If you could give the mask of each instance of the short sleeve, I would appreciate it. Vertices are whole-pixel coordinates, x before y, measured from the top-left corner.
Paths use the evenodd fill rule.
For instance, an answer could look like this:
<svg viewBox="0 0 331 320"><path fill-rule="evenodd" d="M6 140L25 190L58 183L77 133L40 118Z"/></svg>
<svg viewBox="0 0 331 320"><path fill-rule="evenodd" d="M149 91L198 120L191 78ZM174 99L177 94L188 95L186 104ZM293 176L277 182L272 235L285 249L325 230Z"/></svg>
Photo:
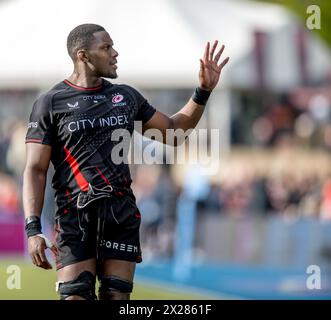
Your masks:
<svg viewBox="0 0 331 320"><path fill-rule="evenodd" d="M150 120L156 111L156 109L152 106L149 104L147 100L146 100L140 105L136 118L136 120L140 120L144 124Z"/></svg>
<svg viewBox="0 0 331 320"><path fill-rule="evenodd" d="M44 144L48 145L52 145L54 140L53 134L54 130L53 116L52 112L51 99L50 95L44 94L37 99L34 104L32 111L30 115L26 137L26 143L32 142Z"/></svg>
<svg viewBox="0 0 331 320"><path fill-rule="evenodd" d="M151 105L149 103L137 90L131 87L127 86L125 86L126 88L134 94L138 105L138 110L136 115L135 120L140 121L144 124L150 120L156 111L156 109Z"/></svg>

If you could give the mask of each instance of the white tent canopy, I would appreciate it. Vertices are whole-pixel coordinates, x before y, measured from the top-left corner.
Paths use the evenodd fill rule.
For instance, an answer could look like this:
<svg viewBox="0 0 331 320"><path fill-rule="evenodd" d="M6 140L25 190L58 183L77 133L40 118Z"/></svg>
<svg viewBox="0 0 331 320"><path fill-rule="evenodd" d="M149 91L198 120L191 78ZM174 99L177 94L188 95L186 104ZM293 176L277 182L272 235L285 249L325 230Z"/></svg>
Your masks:
<svg viewBox="0 0 331 320"><path fill-rule="evenodd" d="M267 54L268 68L267 73L269 85L278 88L296 85L298 81L298 68L291 38L285 34L294 24L287 12L278 6L254 3L241 0L207 0L201 1L179 0L98 0L93 2L85 0L55 1L31 0L13 0L0 3L0 39L3 49L0 64L0 88L27 87L36 88L47 88L70 74L72 67L71 61L66 51L66 36L76 25L87 22L101 24L108 30L119 52L118 63L119 82L124 82L143 87L155 88L160 87L193 87L199 82L197 76L199 65L199 59L202 55L206 41L217 39L226 44L226 55L231 56L231 62L223 76L222 84L230 86L249 87L255 84L254 58L252 53L254 44L252 32L257 29L271 33L270 49ZM326 63L330 57L328 52L318 44L310 54L309 62L315 78L322 77L330 65ZM286 65L286 72L282 72L282 65Z"/></svg>
<svg viewBox="0 0 331 320"><path fill-rule="evenodd" d="M196 77L202 48L198 48L193 34L184 24L168 1L163 0L159 1L146 0L134 1L127 0L115 1L100 0L96 1L76 0L67 1L63 0L54 1L32 0L17 0L10 3L4 3L0 9L0 27L3 31L0 36L2 45L8 50L3 52L4 58L0 62L0 87L34 87L47 86L57 80L61 80L71 72L72 64L66 50L66 38L68 34L76 25L89 22L103 25L109 32L119 53L118 62L119 68L120 82L130 81L144 86L169 86L186 84L187 79L194 79L190 82L198 81Z"/></svg>

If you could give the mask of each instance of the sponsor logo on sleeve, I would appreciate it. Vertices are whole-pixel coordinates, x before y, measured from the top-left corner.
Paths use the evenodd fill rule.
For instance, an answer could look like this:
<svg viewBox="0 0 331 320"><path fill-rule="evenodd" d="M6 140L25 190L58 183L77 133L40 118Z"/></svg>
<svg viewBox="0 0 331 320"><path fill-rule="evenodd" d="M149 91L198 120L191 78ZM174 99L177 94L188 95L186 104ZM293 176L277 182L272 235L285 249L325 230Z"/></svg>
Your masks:
<svg viewBox="0 0 331 320"><path fill-rule="evenodd" d="M38 126L38 122L29 122L28 125L29 130L31 128L37 128Z"/></svg>

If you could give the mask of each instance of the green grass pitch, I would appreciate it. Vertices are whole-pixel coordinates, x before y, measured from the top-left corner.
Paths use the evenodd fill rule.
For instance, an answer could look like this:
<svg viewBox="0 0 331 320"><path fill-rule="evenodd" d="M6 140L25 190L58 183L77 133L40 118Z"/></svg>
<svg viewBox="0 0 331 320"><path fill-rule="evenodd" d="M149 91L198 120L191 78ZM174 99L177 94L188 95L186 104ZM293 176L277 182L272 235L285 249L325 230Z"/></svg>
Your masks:
<svg viewBox="0 0 331 320"><path fill-rule="evenodd" d="M0 259L0 300L58 300L58 296L55 289L56 274L54 270L45 270L37 268L29 262L19 259L9 260ZM202 299L206 299L206 297L198 294L187 293L187 294L166 288L150 286L137 281L136 281L133 293L131 298L135 300L157 300ZM8 289L7 282L11 274L6 273L9 265L18 265L21 271L20 284L22 289Z"/></svg>

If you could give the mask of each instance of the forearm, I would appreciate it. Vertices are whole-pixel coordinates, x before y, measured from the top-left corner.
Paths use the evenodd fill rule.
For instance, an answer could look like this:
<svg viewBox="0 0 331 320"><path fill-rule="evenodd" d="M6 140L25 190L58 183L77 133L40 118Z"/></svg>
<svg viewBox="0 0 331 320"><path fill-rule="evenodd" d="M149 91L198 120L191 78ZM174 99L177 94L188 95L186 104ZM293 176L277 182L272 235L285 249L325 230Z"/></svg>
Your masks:
<svg viewBox="0 0 331 320"><path fill-rule="evenodd" d="M157 140L166 144L174 146L184 143L185 139L190 135L191 129L195 128L201 118L210 93L208 91L207 97L202 97L198 95L194 94L186 104L185 106L181 108L178 112L170 117L162 113L157 111L153 118L146 124L143 129L143 133L148 137L156 137ZM157 129L162 132L162 137L156 135L154 130L150 131L147 129Z"/></svg>
<svg viewBox="0 0 331 320"><path fill-rule="evenodd" d="M171 126L172 126L174 130L181 129L185 131L195 128L202 116L205 107L196 103L191 99L190 99L186 105L178 112L172 116L170 118L172 122Z"/></svg>
<svg viewBox="0 0 331 320"><path fill-rule="evenodd" d="M27 167L24 172L23 183L23 204L25 216L26 217L34 215L40 216L42 210L44 198L44 194L46 182L46 172L37 168Z"/></svg>

